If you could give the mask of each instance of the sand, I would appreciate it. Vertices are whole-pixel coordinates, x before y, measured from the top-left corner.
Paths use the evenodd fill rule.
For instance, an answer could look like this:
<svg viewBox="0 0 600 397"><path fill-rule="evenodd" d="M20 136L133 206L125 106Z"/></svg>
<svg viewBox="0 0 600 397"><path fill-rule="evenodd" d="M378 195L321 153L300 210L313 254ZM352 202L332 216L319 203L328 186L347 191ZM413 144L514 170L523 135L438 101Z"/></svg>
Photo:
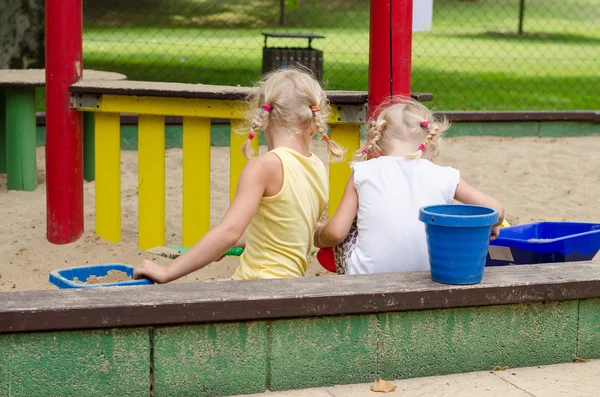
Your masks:
<svg viewBox="0 0 600 397"><path fill-rule="evenodd" d="M590 137L550 139L466 137L446 140L437 163L457 167L466 181L494 196L504 204L508 221L513 224L541 221L567 221L600 222L599 206L600 188L600 136ZM85 216L85 233L78 241L65 245L53 245L46 240L46 219L44 149L40 147L37 152L39 185L35 192L6 191L6 175L0 175L0 291L55 289L48 281L49 272L54 269L102 263L123 263L136 266L144 257L165 265L170 259L140 251L137 246L137 152L125 151L121 152L122 170L122 243L115 244L99 239L94 233L94 182L84 184ZM166 237L168 245L181 245L181 149L169 149L166 154L167 204ZM213 224L219 221L228 207L229 148L212 148L212 206L211 217ZM229 257L175 282L188 282L229 277L237 265L239 258ZM313 257L309 257L308 276L327 275ZM321 158L325 158L324 146L316 144L314 150Z"/></svg>
<svg viewBox="0 0 600 397"><path fill-rule="evenodd" d="M128 276L127 273L117 270L109 270L105 276L90 276L84 281L80 280L76 277L74 277L73 282L80 284L89 284L87 285L98 284L113 283L118 282L132 280L132 277Z"/></svg>

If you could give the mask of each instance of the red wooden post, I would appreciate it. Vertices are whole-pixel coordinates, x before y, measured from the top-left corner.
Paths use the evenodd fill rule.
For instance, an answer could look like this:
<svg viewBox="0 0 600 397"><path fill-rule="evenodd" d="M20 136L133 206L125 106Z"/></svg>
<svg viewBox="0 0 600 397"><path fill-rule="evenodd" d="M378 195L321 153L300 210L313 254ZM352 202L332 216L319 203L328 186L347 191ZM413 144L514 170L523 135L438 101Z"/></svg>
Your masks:
<svg viewBox="0 0 600 397"><path fill-rule="evenodd" d="M369 88L368 105L369 115L372 115L376 108L390 96L391 62L391 0L371 0L370 7L370 27L369 68Z"/></svg>
<svg viewBox="0 0 600 397"><path fill-rule="evenodd" d="M392 22L391 27L391 94L398 95L409 96L411 92L412 35L413 0L392 0L391 13L391 18Z"/></svg>
<svg viewBox="0 0 600 397"><path fill-rule="evenodd" d="M373 113L380 104L394 95L410 95L411 60L412 44L412 18L413 0L371 0L370 17L370 53L369 76L369 116Z"/></svg>
<svg viewBox="0 0 600 397"><path fill-rule="evenodd" d="M46 59L46 148L47 220L47 237L50 242L57 244L66 244L77 240L83 234L83 173L82 150L82 118L80 113L70 108L69 86L81 79L83 66L82 61L82 0L45 0Z"/></svg>

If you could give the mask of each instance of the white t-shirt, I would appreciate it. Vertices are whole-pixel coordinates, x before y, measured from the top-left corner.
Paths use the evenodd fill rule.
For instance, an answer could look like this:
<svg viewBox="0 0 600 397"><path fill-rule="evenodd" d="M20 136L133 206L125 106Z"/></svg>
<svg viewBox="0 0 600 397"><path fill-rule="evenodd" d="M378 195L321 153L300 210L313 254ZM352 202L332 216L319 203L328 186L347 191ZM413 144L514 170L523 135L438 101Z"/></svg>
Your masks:
<svg viewBox="0 0 600 397"><path fill-rule="evenodd" d="M425 225L419 221L419 208L430 205L452 203L460 177L459 171L450 167L438 166L427 160L421 159L412 160L401 157L384 156L371 160L353 164L354 183L358 196L358 213L357 217L358 239L348 263L347 274L364 274L429 270L429 263L425 231Z"/></svg>

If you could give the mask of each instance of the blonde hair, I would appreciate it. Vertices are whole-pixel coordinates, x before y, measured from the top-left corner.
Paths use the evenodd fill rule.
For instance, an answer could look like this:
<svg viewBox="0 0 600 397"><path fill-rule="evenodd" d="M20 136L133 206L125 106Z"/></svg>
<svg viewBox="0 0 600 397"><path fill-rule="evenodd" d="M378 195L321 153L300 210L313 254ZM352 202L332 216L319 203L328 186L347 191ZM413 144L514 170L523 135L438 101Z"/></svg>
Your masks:
<svg viewBox="0 0 600 397"><path fill-rule="evenodd" d="M327 135L327 120L331 110L328 98L318 81L307 73L298 69L293 68L274 71L264 76L262 85L250 97L250 109L247 116L250 132L246 141L242 147L242 152L247 159L256 156L251 144L252 140L271 123L276 126L278 130L284 131L292 135L300 135L309 132L311 137L315 131L326 142L330 161L335 162L343 161L345 157L345 151Z"/></svg>
<svg viewBox="0 0 600 397"><path fill-rule="evenodd" d="M356 152L355 160L366 160L369 154L374 157L385 154L390 141L396 139L415 142L416 151L405 154L406 159L420 159L424 152L428 152L433 159L438 153L438 146L442 135L451 125L443 115L435 117L427 107L411 98L403 97L395 97L381 105L375 113L375 118L367 124L368 130L366 147Z"/></svg>

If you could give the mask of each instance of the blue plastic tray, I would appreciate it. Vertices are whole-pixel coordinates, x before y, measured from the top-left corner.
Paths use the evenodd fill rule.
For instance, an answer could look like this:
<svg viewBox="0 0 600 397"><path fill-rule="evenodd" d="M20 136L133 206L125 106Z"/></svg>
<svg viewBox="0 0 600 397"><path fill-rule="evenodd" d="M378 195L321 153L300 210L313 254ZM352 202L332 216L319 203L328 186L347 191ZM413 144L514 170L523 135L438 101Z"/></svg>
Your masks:
<svg viewBox="0 0 600 397"><path fill-rule="evenodd" d="M593 259L600 249L600 224L594 223L550 222L541 222L508 227L501 229L499 237L490 243L486 266L493 266L547 263L584 261Z"/></svg>
<svg viewBox="0 0 600 397"><path fill-rule="evenodd" d="M50 273L49 282L61 289L78 288L93 288L119 286L130 286L149 285L154 283L148 279L130 280L126 281L100 284L80 284L73 281L75 277L84 282L90 276L102 277L106 275L109 270L118 270L126 273L128 276L133 277L134 271L134 267L123 264L101 264L97 265L93 265L54 270Z"/></svg>

